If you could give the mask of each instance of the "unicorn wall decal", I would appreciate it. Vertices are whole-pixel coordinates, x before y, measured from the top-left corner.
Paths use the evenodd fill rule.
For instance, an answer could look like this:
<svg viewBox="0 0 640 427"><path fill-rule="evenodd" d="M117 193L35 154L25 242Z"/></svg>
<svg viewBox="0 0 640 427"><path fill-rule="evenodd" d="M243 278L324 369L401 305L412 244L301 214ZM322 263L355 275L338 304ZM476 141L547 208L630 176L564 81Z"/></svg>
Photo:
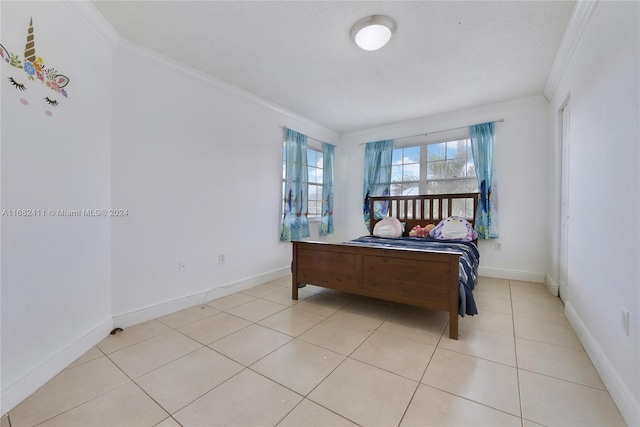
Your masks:
<svg viewBox="0 0 640 427"><path fill-rule="evenodd" d="M9 65L13 67L17 70L23 70L26 75L19 73L16 74L12 73L7 77L11 85L19 92L24 92L24 96L20 97L19 101L24 105L30 105L29 97L27 97L31 89L35 89L34 85L30 83L38 81L59 95L54 95L49 92L41 99L46 109L45 114L50 116L54 113L47 107L56 107L60 105L59 96L67 97L67 93L66 88L69 82L69 78L63 75L58 73L56 69L52 67L46 68L42 57L36 55L33 21L31 17L28 30L27 39L24 51L24 56L21 60L17 54L11 53L0 43L0 57L5 66Z"/></svg>

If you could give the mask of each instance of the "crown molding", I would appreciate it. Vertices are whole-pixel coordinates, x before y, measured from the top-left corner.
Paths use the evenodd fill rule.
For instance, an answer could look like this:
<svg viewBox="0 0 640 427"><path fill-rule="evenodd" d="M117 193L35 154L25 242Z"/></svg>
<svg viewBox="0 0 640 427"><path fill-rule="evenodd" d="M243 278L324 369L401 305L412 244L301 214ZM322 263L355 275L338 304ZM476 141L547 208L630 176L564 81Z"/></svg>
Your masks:
<svg viewBox="0 0 640 427"><path fill-rule="evenodd" d="M154 51L123 38L119 34L102 14L88 1L62 0L62 3L84 22L88 29L98 36L113 52L117 48L134 55L137 55L153 63L171 68L183 73L187 74L204 82L251 101L263 107L301 123L319 128L330 135L339 135L336 131L289 110L203 72L167 57Z"/></svg>
<svg viewBox="0 0 640 427"><path fill-rule="evenodd" d="M63 0L62 3L71 10L74 14L80 18L90 31L91 31L107 45L113 51L121 39L120 35L117 32L101 13L88 1L81 1Z"/></svg>
<svg viewBox="0 0 640 427"><path fill-rule="evenodd" d="M245 99L265 108L294 120L300 123L318 128L330 135L338 136L338 132L287 109L240 88L190 66L167 57L155 51L121 37L117 47L126 53L143 58L153 64L168 67L197 79L205 83L221 89L227 92Z"/></svg>
<svg viewBox="0 0 640 427"><path fill-rule="evenodd" d="M543 94L548 100L552 99L571 59L581 39L582 35L599 0L578 0L574 9L565 33L557 53L544 89Z"/></svg>

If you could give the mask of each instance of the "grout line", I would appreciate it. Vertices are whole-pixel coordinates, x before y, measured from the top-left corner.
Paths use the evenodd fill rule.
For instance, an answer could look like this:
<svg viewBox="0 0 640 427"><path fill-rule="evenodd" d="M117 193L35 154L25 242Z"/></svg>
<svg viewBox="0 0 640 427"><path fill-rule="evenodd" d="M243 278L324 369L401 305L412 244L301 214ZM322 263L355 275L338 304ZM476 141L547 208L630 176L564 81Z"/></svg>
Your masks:
<svg viewBox="0 0 640 427"><path fill-rule="evenodd" d="M435 354L439 347L440 343L443 338L445 332L450 321L450 318L445 324L444 328L435 346L434 345L434 350L431 354L427 363L424 368L417 385L400 419L399 425L401 424L405 417L411 404L413 401L417 392L421 385L427 370Z"/></svg>
<svg viewBox="0 0 640 427"><path fill-rule="evenodd" d="M132 383L140 390L146 395L160 408L166 413L167 413L168 417L171 417L171 415L167 409L163 406L152 396L143 389L135 380L131 380Z"/></svg>
<svg viewBox="0 0 640 427"><path fill-rule="evenodd" d="M168 413L170 417L171 417L188 406L200 399L207 394L226 383L241 373L249 368L246 367L237 362L235 362L242 366L242 369L235 374L221 382L212 388L197 396L183 406L177 409L171 413L161 405L160 405L163 410Z"/></svg>
<svg viewBox="0 0 640 427"><path fill-rule="evenodd" d="M573 384L577 386L584 387L597 391L609 393L608 389L604 388L600 388L569 380L548 374L543 373L534 371L528 369L518 368L519 371L527 372L532 374L541 376L555 380L564 382L569 384Z"/></svg>
<svg viewBox="0 0 640 427"><path fill-rule="evenodd" d="M523 409L522 398L522 392L520 378L520 371L518 363L517 342L516 337L515 314L514 315L513 301L511 289L511 282L509 279L509 291L511 306L512 315L511 316L513 331L513 339L514 351L516 375L518 390L518 399L521 425L524 427Z"/></svg>
<svg viewBox="0 0 640 427"><path fill-rule="evenodd" d="M519 419L522 421L523 417L515 415L502 409L497 408L475 400L468 398L464 396L453 393L446 390L435 387L431 385L425 384L421 384L423 385L448 394L455 397L483 406L492 410L500 412Z"/></svg>

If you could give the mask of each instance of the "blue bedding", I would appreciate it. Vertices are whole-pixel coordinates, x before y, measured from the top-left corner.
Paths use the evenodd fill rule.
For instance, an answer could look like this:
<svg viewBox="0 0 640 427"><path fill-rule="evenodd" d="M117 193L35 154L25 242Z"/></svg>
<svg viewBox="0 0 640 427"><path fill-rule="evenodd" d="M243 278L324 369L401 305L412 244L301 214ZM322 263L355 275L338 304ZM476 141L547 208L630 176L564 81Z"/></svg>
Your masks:
<svg viewBox="0 0 640 427"><path fill-rule="evenodd" d="M458 240L438 240L430 238L407 237L397 238L386 238L371 236L365 236L344 243L354 245L365 246L408 249L432 252L455 252L460 253L460 260L459 279L460 283L459 300L459 313L463 318L465 314L472 315L476 315L478 312L472 292L477 282L477 271L479 263L479 253L476 246L470 242L465 242Z"/></svg>

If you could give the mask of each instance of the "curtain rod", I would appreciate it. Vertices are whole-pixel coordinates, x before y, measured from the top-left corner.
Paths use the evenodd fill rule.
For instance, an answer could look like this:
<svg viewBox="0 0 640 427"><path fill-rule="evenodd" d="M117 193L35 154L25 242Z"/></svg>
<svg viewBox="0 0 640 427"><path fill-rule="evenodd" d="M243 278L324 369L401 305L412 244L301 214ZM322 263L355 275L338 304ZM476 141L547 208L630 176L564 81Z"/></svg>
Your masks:
<svg viewBox="0 0 640 427"><path fill-rule="evenodd" d="M412 138L420 136L427 136L433 134L446 132L461 129L467 128L470 126L461 126L459 127L458 127L447 129L418 134L414 135L406 136L395 138L392 139L394 140ZM506 120L502 119L498 119L500 120L495 120L492 122L503 122ZM359 144L359 145L363 145L367 143L366 142L364 142Z"/></svg>
<svg viewBox="0 0 640 427"><path fill-rule="evenodd" d="M295 130L288 127L284 125L278 125L278 127L283 129L283 132L285 129L289 129L304 135L306 136L308 140L312 140L321 143L325 143L325 142L318 139L314 138Z"/></svg>

